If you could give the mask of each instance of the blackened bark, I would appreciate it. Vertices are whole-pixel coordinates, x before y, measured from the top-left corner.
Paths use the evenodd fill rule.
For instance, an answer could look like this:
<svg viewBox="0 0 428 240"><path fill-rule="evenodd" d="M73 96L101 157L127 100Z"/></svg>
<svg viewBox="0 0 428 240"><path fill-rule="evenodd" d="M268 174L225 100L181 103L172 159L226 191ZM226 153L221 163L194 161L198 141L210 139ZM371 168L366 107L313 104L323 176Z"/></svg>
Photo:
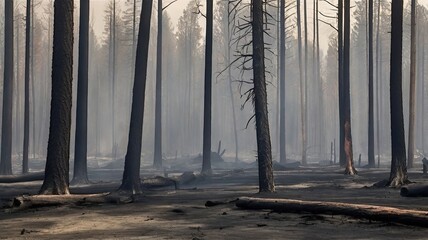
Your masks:
<svg viewBox="0 0 428 240"><path fill-rule="evenodd" d="M162 11L163 13L162 4L162 0L158 0L158 27L157 46L156 79L156 84L155 107L155 128L154 151L154 164L153 162L154 167L158 169L162 168L162 41Z"/></svg>
<svg viewBox="0 0 428 240"><path fill-rule="evenodd" d="M381 79L380 52L380 22L380 18L381 0L378 0L377 18L376 49L376 102L376 135L377 159L378 167L380 167L380 154L381 156L380 149L380 105L379 101L380 95L380 90L379 86Z"/></svg>
<svg viewBox="0 0 428 240"><path fill-rule="evenodd" d="M354 167L353 160L353 151L352 142L351 123L350 88L350 0L344 0L344 50L343 54L344 60L343 68L344 72L343 85L344 117L344 125L342 126L344 133L344 142L342 142L346 157L346 161L345 174L353 175L357 173Z"/></svg>
<svg viewBox="0 0 428 240"><path fill-rule="evenodd" d="M12 175L12 164L11 160L12 150L12 121L13 87L14 62L13 49L14 45L13 40L14 35L13 30L13 18L14 5L13 0L5 0L5 11L4 34L5 39L4 42L4 71L3 94L2 124L1 141L1 150L0 171L0 175Z"/></svg>
<svg viewBox="0 0 428 240"><path fill-rule="evenodd" d="M204 116L203 139L203 156L202 173L211 173L211 137L212 97L212 56L213 34L213 0L207 0L206 29L205 69L204 97Z"/></svg>
<svg viewBox="0 0 428 240"><path fill-rule="evenodd" d="M72 184L83 184L88 183L87 170L87 132L88 110L88 78L89 38L89 15L90 5L89 0L80 0L80 18L79 41L79 51L78 74L77 104L76 115L75 145L74 164L74 168Z"/></svg>
<svg viewBox="0 0 428 240"><path fill-rule="evenodd" d="M343 85L344 77L343 72L344 68L343 63L344 56L343 55L343 0L338 0L338 84L338 88L339 95L338 93L339 100L338 98L339 106L339 145L339 162L341 167L344 167L346 164L346 159L344 147L343 143L345 138L343 126L344 126L344 108L343 89Z"/></svg>
<svg viewBox="0 0 428 240"><path fill-rule="evenodd" d="M252 9L253 16L252 23L253 57L254 101L256 125L257 146L258 156L259 184L259 192L274 192L275 190L272 166L272 161L271 144L269 127L267 103L266 81L265 76L264 51L264 36L263 23L263 0L253 0Z"/></svg>
<svg viewBox="0 0 428 240"><path fill-rule="evenodd" d="M285 0L280 0L280 20L279 18L280 24L280 66L279 64L280 72L280 146L280 163L287 163L286 156L286 137L285 130L286 132L285 125Z"/></svg>
<svg viewBox="0 0 428 240"><path fill-rule="evenodd" d="M388 185L395 187L408 183L408 180L406 164L406 155L404 129L402 92L402 53L403 9L403 0L392 0L391 38L390 73L390 102L391 124L391 148L392 156L390 176Z"/></svg>
<svg viewBox="0 0 428 240"><path fill-rule="evenodd" d="M136 57L135 68L131 116L128 140L127 152L125 158L125 164L122 182L119 191L131 192L134 194L141 193L140 174L140 164L142 141L143 120L144 112L145 95L147 72L148 55L149 45L150 30L151 16L153 0L144 0L142 6L139 28Z"/></svg>
<svg viewBox="0 0 428 240"><path fill-rule="evenodd" d="M413 168L414 145L414 141L415 137L414 136L415 125L416 93L416 0L411 0L411 41L410 49L411 47L410 56L410 78L409 101L409 121L408 144L408 159L407 168Z"/></svg>
<svg viewBox="0 0 428 240"><path fill-rule="evenodd" d="M374 100L373 79L374 79L373 72L373 65L374 67L373 58L373 0L369 0L369 17L368 21L369 27L369 84L368 88L369 94L368 93L369 98L368 115L368 163L369 167L375 167L374 144L374 103L373 98Z"/></svg>
<svg viewBox="0 0 428 240"><path fill-rule="evenodd" d="M28 165L29 145L29 111L30 105L29 98L30 76L30 52L31 30L31 0L27 0L26 7L26 29L25 52L25 70L24 89L25 87L24 94L24 127L23 150L23 170L22 168L23 173L28 173L29 169Z"/></svg>
<svg viewBox="0 0 428 240"><path fill-rule="evenodd" d="M74 9L73 0L54 1L54 33L53 48L52 71L52 90L50 126L46 167L45 168L45 178L39 194L69 194L69 158L70 138L71 116L72 94L73 62L73 13Z"/></svg>

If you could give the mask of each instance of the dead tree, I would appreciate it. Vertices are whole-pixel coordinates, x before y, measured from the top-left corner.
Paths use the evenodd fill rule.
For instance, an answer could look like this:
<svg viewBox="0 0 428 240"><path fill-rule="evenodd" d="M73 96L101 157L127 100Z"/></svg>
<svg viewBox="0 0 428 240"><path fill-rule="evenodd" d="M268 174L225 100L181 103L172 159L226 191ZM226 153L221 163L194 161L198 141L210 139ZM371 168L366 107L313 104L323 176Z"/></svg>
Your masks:
<svg viewBox="0 0 428 240"><path fill-rule="evenodd" d="M24 81L25 86L24 95L24 127L23 150L23 173L28 173L28 166L29 144L29 113L30 103L29 99L30 77L30 58L31 24L31 0L27 0L26 7L26 29L25 52L25 77Z"/></svg>
<svg viewBox="0 0 428 240"><path fill-rule="evenodd" d="M373 101L374 97L373 82L374 77L373 74L373 21L373 0L368 0L369 8L369 15L368 19L369 29L369 57L369 84L368 89L369 93L368 94L369 98L368 115L368 163L369 167L375 167L374 146L374 105Z"/></svg>
<svg viewBox="0 0 428 240"><path fill-rule="evenodd" d="M280 17L279 21L280 25L279 32L280 30L280 43L279 48L280 60L279 64L280 72L280 84L279 82L280 88L280 145L279 143L280 151L280 163L286 163L286 137L285 130L286 132L285 125L285 0L280 0Z"/></svg>

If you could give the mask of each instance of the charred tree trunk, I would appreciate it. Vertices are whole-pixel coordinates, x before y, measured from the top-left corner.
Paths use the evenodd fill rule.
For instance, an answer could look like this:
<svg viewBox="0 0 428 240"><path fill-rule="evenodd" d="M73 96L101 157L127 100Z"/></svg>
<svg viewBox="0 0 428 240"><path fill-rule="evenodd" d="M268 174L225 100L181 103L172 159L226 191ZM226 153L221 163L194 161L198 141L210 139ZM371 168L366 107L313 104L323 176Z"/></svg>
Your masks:
<svg viewBox="0 0 428 240"><path fill-rule="evenodd" d="M344 142L341 143L344 149L346 157L346 161L345 174L353 175L357 173L354 167L353 158L352 136L351 131L351 113L350 90L350 0L344 0L344 53L343 51L344 61L343 68L344 72L343 85L344 117L344 124L342 126L344 133Z"/></svg>
<svg viewBox="0 0 428 240"><path fill-rule="evenodd" d="M29 169L28 163L29 147L29 111L30 105L29 98L30 76L30 58L31 24L31 0L27 0L26 7L26 29L25 52L25 77L24 81L25 86L24 95L24 127L23 150L23 164L22 173L28 173Z"/></svg>
<svg viewBox="0 0 428 240"><path fill-rule="evenodd" d="M134 78L133 95L131 116L128 140L127 152L125 158L125 164L122 182L119 191L131 192L134 194L141 193L140 176L140 164L142 141L143 119L144 113L145 93L147 73L148 57L150 30L151 16L153 0L145 0L142 7L139 28Z"/></svg>
<svg viewBox="0 0 428 240"><path fill-rule="evenodd" d="M414 151L415 146L414 139L415 139L414 135L415 126L416 94L416 0L411 0L411 42L410 49L411 47L410 56L410 81L409 104L409 121L408 144L408 160L407 167L412 169L413 165Z"/></svg>
<svg viewBox="0 0 428 240"><path fill-rule="evenodd" d="M213 34L213 0L207 0L206 40L205 59L205 72L204 95L204 115L203 138L203 156L202 173L211 173L211 134L212 98L212 56Z"/></svg>
<svg viewBox="0 0 428 240"><path fill-rule="evenodd" d="M264 40L263 17L263 0L253 0L252 7L253 16L252 23L253 67L254 95L254 101L256 125L257 146L258 156L259 182L259 192L274 192L275 190L272 166L272 161L271 144L269 127L267 103L266 81L265 76L264 51Z"/></svg>
<svg viewBox="0 0 428 240"><path fill-rule="evenodd" d="M88 110L88 82L89 38L89 15L90 5L89 0L80 0L80 18L79 41L78 83L77 96L76 122L75 139L74 169L72 184L83 184L88 183L87 170L87 132Z"/></svg>
<svg viewBox="0 0 428 240"><path fill-rule="evenodd" d="M52 90L50 126L49 134L48 149L44 181L39 194L69 194L69 157L70 139L71 117L72 93L73 65L73 15L74 7L73 0L64 0L62 1L55 1L54 6L54 30L52 70Z"/></svg>
<svg viewBox="0 0 428 240"><path fill-rule="evenodd" d="M14 58L13 54L14 44L13 40L14 34L13 26L14 4L13 0L5 0L5 11L4 34L4 71L3 94L2 122L1 145L0 175L12 175L12 161L11 157L12 153L12 120L13 98L13 86Z"/></svg>
<svg viewBox="0 0 428 240"><path fill-rule="evenodd" d="M343 0L338 0L338 76L338 84L339 90L338 88L339 106L339 146L339 162L341 167L346 166L346 159L344 146L343 144L345 140L344 129L343 127L345 123L344 120L344 98L343 94L344 74L344 67L343 44Z"/></svg>
<svg viewBox="0 0 428 240"><path fill-rule="evenodd" d="M379 0L378 3L377 15L377 19L376 48L376 121L376 138L377 144L376 142L377 150L377 157L378 167L380 167L380 154L381 156L380 149L380 100L379 102L380 96L380 89L379 87L381 79L381 75L380 54L380 18L381 0Z"/></svg>
<svg viewBox="0 0 428 240"><path fill-rule="evenodd" d="M390 102L391 124L391 148L392 156L390 177L388 185L395 187L408 183L408 180L406 164L406 155L404 129L402 92L402 46L403 14L403 0L392 0L391 41L390 75Z"/></svg>
<svg viewBox="0 0 428 240"><path fill-rule="evenodd" d="M368 163L369 167L375 167L374 144L374 107L373 98L374 100L373 81L374 78L373 73L373 65L374 67L373 60L373 0L369 0L368 5L369 3L369 15L368 19L369 29L369 66L369 84L368 89L369 93L368 120Z"/></svg>
<svg viewBox="0 0 428 240"><path fill-rule="evenodd" d="M301 130L302 152L302 163L306 162L306 153L305 144L306 140L305 123L305 94L304 89L305 87L303 73L303 68L302 47L302 43L301 16L300 1L297 1L297 17L298 39L298 45L299 69L300 89L300 93L301 115Z"/></svg>
<svg viewBox="0 0 428 240"><path fill-rule="evenodd" d="M158 27L157 46L156 79L156 85L155 108L155 128L154 151L154 161L153 166L158 169L162 169L162 42L163 44L162 35L162 11L163 13L162 4L162 0L158 0Z"/></svg>
<svg viewBox="0 0 428 240"><path fill-rule="evenodd" d="M280 72L280 84L279 82L280 88L280 145L279 143L280 149L280 163L287 163L286 156L286 146L285 111L285 0L280 0L280 45L279 49L280 53L280 66L279 64Z"/></svg>

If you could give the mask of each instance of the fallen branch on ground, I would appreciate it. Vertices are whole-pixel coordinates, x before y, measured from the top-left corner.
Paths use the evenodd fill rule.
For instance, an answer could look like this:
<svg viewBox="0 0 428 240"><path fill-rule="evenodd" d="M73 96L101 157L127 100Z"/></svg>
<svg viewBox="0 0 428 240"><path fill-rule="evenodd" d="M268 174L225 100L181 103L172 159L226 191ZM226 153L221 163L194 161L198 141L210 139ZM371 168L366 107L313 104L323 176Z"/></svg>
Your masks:
<svg viewBox="0 0 428 240"><path fill-rule="evenodd" d="M334 202L308 201L285 199L276 199L250 198L244 197L238 199L236 206L243 209L259 210L264 209L268 209L277 212L290 212L297 213L304 212L316 214L323 214L344 215L352 217L385 222L391 222L408 225L424 227L428 227L428 211L407 210L390 207L378 206L362 204L354 204Z"/></svg>
<svg viewBox="0 0 428 240"><path fill-rule="evenodd" d="M10 175L0 176L0 183L13 183L24 182L35 181L39 181L44 179L44 172L36 172L32 173L25 174L19 175Z"/></svg>
<svg viewBox="0 0 428 240"><path fill-rule="evenodd" d="M412 184L410 185L408 185L401 188L400 195L404 197L428 197L428 185Z"/></svg>

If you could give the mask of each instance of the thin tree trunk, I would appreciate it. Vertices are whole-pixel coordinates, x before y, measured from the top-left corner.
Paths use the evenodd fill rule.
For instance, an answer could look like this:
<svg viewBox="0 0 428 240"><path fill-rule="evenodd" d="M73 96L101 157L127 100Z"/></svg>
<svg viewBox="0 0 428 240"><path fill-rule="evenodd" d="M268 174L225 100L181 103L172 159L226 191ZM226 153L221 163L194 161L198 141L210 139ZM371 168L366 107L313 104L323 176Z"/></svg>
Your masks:
<svg viewBox="0 0 428 240"><path fill-rule="evenodd" d="M304 38L304 46L305 62L304 66L305 70L304 79L304 111L303 109L304 115L304 119L303 123L304 125L303 129L304 133L302 135L302 140L303 144L302 149L303 149L302 154L302 164L305 165L307 164L307 149L308 149L307 145L308 139L307 141L308 136L307 127L308 123L307 119L308 113L308 26L307 21L308 23L307 12L307 0L304 0L304 33L305 31Z"/></svg>
<svg viewBox="0 0 428 240"><path fill-rule="evenodd" d="M88 183L87 168L87 139L88 105L88 84L89 52L89 16L90 4L89 0L80 0L80 18L79 41L78 83L77 96L76 122L75 139L74 169L72 184L83 184Z"/></svg>
<svg viewBox="0 0 428 240"><path fill-rule="evenodd" d="M62 1L55 1L54 6L54 38L52 66L52 90L50 127L49 134L48 149L44 181L39 194L69 194L69 161L71 116L72 94L73 64L73 17L74 5L72 0L64 0Z"/></svg>
<svg viewBox="0 0 428 240"><path fill-rule="evenodd" d="M112 109L111 114L112 112L112 157L114 161L116 158L116 148L115 129L115 114L116 116L115 107L115 98L116 92L115 88L116 80L116 0L113 0L113 9L112 30Z"/></svg>
<svg viewBox="0 0 428 240"><path fill-rule="evenodd" d="M256 125L257 146L258 156L259 186L259 192L274 192L275 190L272 166L272 157L267 104L267 99L264 56L264 46L263 11L263 0L253 0L252 9L253 16L252 21L253 68L254 94L254 101Z"/></svg>
<svg viewBox="0 0 428 240"><path fill-rule="evenodd" d="M286 156L286 144L285 113L285 0L280 0L280 20L279 18L280 26L280 46L279 50L280 54L280 65L279 63L280 71L280 146L280 163L287 163Z"/></svg>
<svg viewBox="0 0 428 240"><path fill-rule="evenodd" d="M380 18L381 0L379 0L378 3L377 15L377 19L376 48L376 97L376 120L377 118L376 125L376 138L377 144L376 142L377 150L377 157L378 167L380 167L380 155L381 157L380 148L380 106L379 102L380 94L380 89L379 87L381 79L380 75L381 71L380 52Z"/></svg>
<svg viewBox="0 0 428 240"><path fill-rule="evenodd" d="M163 13L162 4L162 0L158 0L158 26L157 47L156 78L155 113L155 127L154 150L154 161L153 166L158 169L162 169L162 42L163 44L162 37L162 11Z"/></svg>
<svg viewBox="0 0 428 240"><path fill-rule="evenodd" d="M344 111L344 125L342 126L344 133L344 142L342 142L345 152L346 157L346 161L345 174L353 175L357 173L354 167L353 158L352 134L351 131L351 122L350 81L350 0L345 0L344 3L344 59L344 68L343 89Z"/></svg>
<svg viewBox="0 0 428 240"><path fill-rule="evenodd" d="M406 163L406 155L404 129L402 92L402 52L403 8L403 0L392 0L391 41L390 75L390 96L391 130L391 148L392 156L390 177L388 185L395 187L408 183Z"/></svg>
<svg viewBox="0 0 428 240"><path fill-rule="evenodd" d="M298 39L298 45L299 69L300 89L300 93L301 115L301 130L302 152L302 163L306 163L306 153L305 144L306 140L305 123L305 100L304 89L305 87L303 73L303 68L302 47L302 43L301 16L300 1L297 1L297 17Z"/></svg>
<svg viewBox="0 0 428 240"><path fill-rule="evenodd" d="M26 8L26 32L25 55L25 74L24 107L24 128L23 151L23 170L22 168L23 173L28 173L29 169L28 163L29 147L29 111L30 105L29 98L30 76L30 55L31 33L31 4L31 0L27 0Z"/></svg>
<svg viewBox="0 0 428 240"><path fill-rule="evenodd" d="M5 8L4 37L4 68L3 97L2 120L1 145L0 175L12 175L12 161L11 157L12 153L12 119L13 99L14 59L13 53L14 45L13 39L14 35L13 25L14 15L14 5L13 0L5 0L4 10Z"/></svg>
<svg viewBox="0 0 428 240"><path fill-rule="evenodd" d="M319 141L320 145L320 153L322 153L321 150L325 145L323 145L324 141L325 141L324 134L325 134L324 129L324 108L323 87L323 83L321 75L320 57L320 53L319 32L319 0L316 0L316 36L317 62L317 72L316 77L317 75L317 80L319 83L319 105L320 105L319 109L320 115L319 114L320 122L319 137L320 137Z"/></svg>
<svg viewBox="0 0 428 240"><path fill-rule="evenodd" d="M145 0L142 7L140 20L135 67L132 108L128 140L127 152L125 158L125 164L122 182L119 191L131 192L134 194L141 193L140 174L140 163L142 143L143 120L144 112L145 94L147 74L148 56L149 45L151 16L153 0Z"/></svg>
<svg viewBox="0 0 428 240"><path fill-rule="evenodd" d="M414 141L415 137L414 138L416 107L416 48L416 0L411 0L411 36L410 49L411 47L410 56L410 81L409 104L409 121L408 144L408 161L407 168L413 168L414 149L415 147Z"/></svg>
<svg viewBox="0 0 428 240"><path fill-rule="evenodd" d="M33 125L32 134L33 141L32 145L33 149L33 158L36 158L36 98L35 93L36 95L35 84L36 86L35 81L34 60L34 48L35 50L34 43L34 35L35 37L34 30L34 0L31 0L31 26L30 24L31 30L31 68L30 66L31 71L32 95L32 121Z"/></svg>
<svg viewBox="0 0 428 240"><path fill-rule="evenodd" d="M211 144L212 112L212 62L213 28L213 0L207 0L207 9L206 34L206 38L205 61L205 72L204 95L204 116L203 139L203 158L202 173L211 173Z"/></svg>
<svg viewBox="0 0 428 240"><path fill-rule="evenodd" d="M345 140L344 128L343 127L345 123L344 120L344 98L343 94L344 72L344 68L343 63L344 65L343 46L343 0L338 0L338 76L338 83L339 91L338 89L339 103L339 136L339 162L341 167L344 167L346 164L346 158L344 146L343 144Z"/></svg>
<svg viewBox="0 0 428 240"><path fill-rule="evenodd" d="M369 84L368 88L369 92L368 121L368 163L369 167L375 167L374 144L374 105L373 100L374 96L373 85L373 64L374 66L373 59L373 0L368 0L369 8L369 15L368 19L369 29L369 65Z"/></svg>

